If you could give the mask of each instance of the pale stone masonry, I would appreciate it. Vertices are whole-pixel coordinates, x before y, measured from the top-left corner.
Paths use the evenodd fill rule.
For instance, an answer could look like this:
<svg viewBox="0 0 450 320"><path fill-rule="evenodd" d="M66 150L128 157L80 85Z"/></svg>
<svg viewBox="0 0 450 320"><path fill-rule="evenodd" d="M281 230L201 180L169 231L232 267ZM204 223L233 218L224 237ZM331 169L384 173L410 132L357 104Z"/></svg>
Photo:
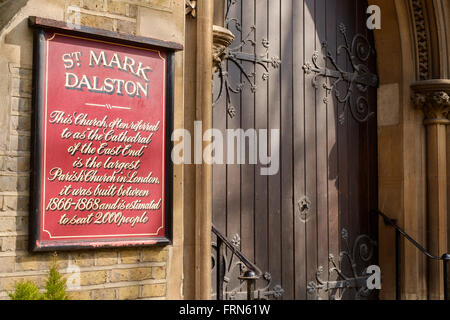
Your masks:
<svg viewBox="0 0 450 320"><path fill-rule="evenodd" d="M91 251L64 253L59 253L57 258L60 271L68 280L69 290L72 299L139 299L160 298L166 296L166 268L168 256L168 250L162 248L158 249L142 248L144 249L134 249ZM8 299L6 291L12 291L15 281L26 280L31 280L41 287L45 286L45 280L47 272L53 257L52 253L29 255L24 249L14 251L2 251L0 257L0 299ZM79 278L73 276L74 266L78 267L80 272ZM78 283L70 283L70 280L78 280L80 285L72 289Z"/></svg>
<svg viewBox="0 0 450 320"><path fill-rule="evenodd" d="M124 33L133 34L138 33L138 11L141 6L147 10L155 8L162 12L171 12L173 4L173 0L157 0L153 1L135 0L120 1L116 0L28 0L9 23L3 24L2 8L0 8L0 95L0 293L0 299L9 299L7 292L12 290L16 281L29 280L35 282L42 290L54 253L42 253L30 254L28 250L28 220L29 212L31 148L32 90L32 31L27 28L26 21L29 16L34 15L67 21L75 12L67 9L71 6L78 6L80 15L78 20L82 25L101 28ZM159 299L166 298L168 294L168 277L172 248L156 248L113 249L58 252L57 257L59 270L68 280L70 294L73 299ZM8 5L8 1L2 0L0 6Z"/></svg>

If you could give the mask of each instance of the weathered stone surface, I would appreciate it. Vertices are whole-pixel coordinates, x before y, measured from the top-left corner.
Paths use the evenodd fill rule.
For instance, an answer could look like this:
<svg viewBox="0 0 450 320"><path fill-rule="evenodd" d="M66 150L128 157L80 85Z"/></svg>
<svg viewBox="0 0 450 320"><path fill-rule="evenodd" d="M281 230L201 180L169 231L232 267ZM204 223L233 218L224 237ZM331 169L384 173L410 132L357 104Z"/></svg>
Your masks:
<svg viewBox="0 0 450 320"><path fill-rule="evenodd" d="M71 263L79 267L86 267L93 266L94 264L94 253L92 252L78 252L74 253L71 253Z"/></svg>
<svg viewBox="0 0 450 320"><path fill-rule="evenodd" d="M83 8L90 10L97 11L103 11L106 9L104 5L106 1L102 0L89 0L87 1L83 1Z"/></svg>
<svg viewBox="0 0 450 320"><path fill-rule="evenodd" d="M90 291L72 291L74 292L69 292L70 299L73 300L91 300Z"/></svg>
<svg viewBox="0 0 450 320"><path fill-rule="evenodd" d="M25 136L11 135L10 138L10 149L21 152L19 151L30 151L31 147L31 139L29 136Z"/></svg>
<svg viewBox="0 0 450 320"><path fill-rule="evenodd" d="M137 286L133 286L129 287L123 287L118 289L118 298L122 300L128 300L137 299L139 295L139 287Z"/></svg>
<svg viewBox="0 0 450 320"><path fill-rule="evenodd" d="M121 263L124 264L132 264L140 262L140 250L136 249L132 249L128 250L125 250L120 253L121 259Z"/></svg>
<svg viewBox="0 0 450 320"><path fill-rule="evenodd" d="M114 27L114 19L107 17L100 17L96 15L91 15L82 13L81 16L80 21L82 25L113 31Z"/></svg>
<svg viewBox="0 0 450 320"><path fill-rule="evenodd" d="M166 284L150 284L148 285L144 285L143 284L141 297L144 298L161 297L165 296L166 292Z"/></svg>
<svg viewBox="0 0 450 320"><path fill-rule="evenodd" d="M96 265L102 266L109 265L113 265L118 263L118 255L116 251L104 251L100 252L97 252L96 255Z"/></svg>
<svg viewBox="0 0 450 320"><path fill-rule="evenodd" d="M13 112L17 112L30 113L31 111L31 99L29 98L12 97L11 100L11 109Z"/></svg>
<svg viewBox="0 0 450 320"><path fill-rule="evenodd" d="M142 250L142 261L145 262L162 262L167 260L167 251L163 249L159 248L147 248Z"/></svg>
<svg viewBox="0 0 450 320"><path fill-rule="evenodd" d="M126 33L135 35L136 33L136 25L134 22L119 20L117 20L117 30L115 31L122 33Z"/></svg>
<svg viewBox="0 0 450 320"><path fill-rule="evenodd" d="M107 11L112 14L124 15L125 17L127 14L128 8L126 7L130 6L124 1L116 0L108 0Z"/></svg>
<svg viewBox="0 0 450 320"><path fill-rule="evenodd" d="M22 256L16 257L15 270L16 271L35 271L48 269L46 267L46 263L43 261L42 256L38 255L25 255L27 256Z"/></svg>
<svg viewBox="0 0 450 320"><path fill-rule="evenodd" d="M80 278L80 282L81 286L102 284L106 283L107 277L106 271L92 271L90 272L82 272Z"/></svg>
<svg viewBox="0 0 450 320"><path fill-rule="evenodd" d="M153 267L153 278L156 279L165 279L166 277L166 268L164 267Z"/></svg>
<svg viewBox="0 0 450 320"><path fill-rule="evenodd" d="M15 257L0 257L0 273L9 273L14 271L15 261Z"/></svg>
<svg viewBox="0 0 450 320"><path fill-rule="evenodd" d="M141 281L149 279L153 278L152 277L152 268L148 267L143 267L143 268L121 269L116 269L111 271L111 282L136 281Z"/></svg>
<svg viewBox="0 0 450 320"><path fill-rule="evenodd" d="M166 10L170 10L172 7L173 0L127 0L129 3L136 4L140 6L153 8Z"/></svg>
<svg viewBox="0 0 450 320"><path fill-rule="evenodd" d="M116 289L114 288L107 288L109 289L105 289L93 290L91 294L91 298L94 300L111 300L116 299Z"/></svg>

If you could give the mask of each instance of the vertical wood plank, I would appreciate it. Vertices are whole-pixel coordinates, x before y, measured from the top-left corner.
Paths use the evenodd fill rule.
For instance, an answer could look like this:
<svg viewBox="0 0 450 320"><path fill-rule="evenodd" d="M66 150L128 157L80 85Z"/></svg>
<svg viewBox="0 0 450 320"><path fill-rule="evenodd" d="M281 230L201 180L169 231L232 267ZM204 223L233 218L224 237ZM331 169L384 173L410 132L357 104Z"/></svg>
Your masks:
<svg viewBox="0 0 450 320"><path fill-rule="evenodd" d="M226 231L226 201L227 197L226 171L226 164L213 164L213 185L212 189L213 195L213 223L220 232L225 233ZM213 109L213 128L220 130L225 137L227 118L226 109L226 99L225 94L222 94ZM220 80L217 74L214 79L214 97L219 94ZM226 139L224 142L224 147L226 150Z"/></svg>
<svg viewBox="0 0 450 320"><path fill-rule="evenodd" d="M328 233L329 251L336 259L339 255L339 238L340 240L339 223L338 170L338 152L337 129L338 121L337 112L338 104L334 92L330 92L327 97L328 98L327 113L327 125L328 165L328 221L329 229ZM337 0L326 1L327 40L327 48L335 58L337 52L337 23L336 18ZM336 281L338 277L336 273L332 273L329 278L330 281ZM333 68L331 63L327 60L327 67ZM331 266L328 263L328 271Z"/></svg>
<svg viewBox="0 0 450 320"><path fill-rule="evenodd" d="M348 228L348 221L347 216L349 199L348 198L348 166L347 149L348 145L347 128L349 113L348 108L344 110L345 106L341 103L338 104L338 165L338 178L339 200L339 229L340 233L343 228ZM338 32L338 26L342 23L346 24L349 19L349 15L347 9L348 0L342 0L337 7L337 21L336 32ZM337 63L339 67L346 70L348 65L347 61L348 59L342 49L337 57ZM338 46L343 43L344 39L340 32L337 36L337 40ZM338 90L345 92L346 88L346 84L341 84L337 86ZM340 121L344 118L343 122Z"/></svg>
<svg viewBox="0 0 450 320"><path fill-rule="evenodd" d="M318 267L317 240L317 182L317 157L316 116L316 93L311 82L313 75L311 74L306 78L305 103L305 118L306 164L306 195L309 199L311 203L310 214L306 224L307 264L307 282L314 281ZM316 1L312 0L305 0L305 27L304 38L305 36L304 50L306 59L310 60L316 49L316 27L315 23L316 11ZM313 300L316 296L311 294L307 297Z"/></svg>
<svg viewBox="0 0 450 320"><path fill-rule="evenodd" d="M254 204L254 197L255 185L254 181L255 173L255 165L249 164L249 146L247 145L247 151L246 164L241 166L241 191L242 195L241 210L241 235L242 251L247 257L253 261L255 260L254 251L255 242L254 239L254 221L255 217ZM241 122L243 130L253 129L255 126L255 95L247 86L242 94L241 117ZM254 1L242 1L242 31L247 32L254 26L255 16L255 10ZM256 72L255 64L248 62L244 64L247 71ZM245 52L252 54L256 53L254 48L249 46ZM255 35L253 35L252 40L255 40Z"/></svg>
<svg viewBox="0 0 450 320"><path fill-rule="evenodd" d="M370 171L369 170L369 127L370 119L366 122L357 124L358 128L358 134L359 156L356 160L359 165L359 178L357 182L357 188L359 191L358 219L356 222L359 227L358 233L355 234L356 236L360 234L368 234L370 205L369 198L370 197L369 188ZM367 5L367 1L356 1L356 10L357 14L356 21L356 32L367 37L368 29L366 26L366 17L362 14L366 11ZM357 97L362 96L368 101L370 89L365 92L358 92ZM357 106L358 102L355 98L355 106Z"/></svg>
<svg viewBox="0 0 450 320"><path fill-rule="evenodd" d="M290 300L294 299L295 293L295 284L293 280L295 278L294 259L295 254L294 249L294 223L293 174L293 128L295 124L293 117L293 39L294 35L293 22L294 13L293 10L293 0L281 0L281 58L282 62L281 67L281 166L281 209L282 247L281 251L282 257L282 287L284 291L283 299Z"/></svg>
<svg viewBox="0 0 450 320"><path fill-rule="evenodd" d="M241 214L240 210L241 202L241 185L240 166L238 163L237 156L239 147L238 145L239 139L234 139L234 152L235 158L233 164L227 164L227 217L226 221L227 225L226 236L231 240L235 237L241 237L240 229ZM241 114L242 110L241 99L241 94L230 92L230 103L236 110L236 115L232 117L227 114L227 129L233 131L241 127ZM242 80L241 70L232 62L228 62L228 69L230 84L235 88ZM231 22L229 28L235 36L235 40L231 47L238 46L242 39L242 32L239 30L240 26L235 23ZM237 1L230 9L230 15L241 22L241 1ZM237 287L239 283L238 277L240 272L236 269L236 273L230 278L229 288Z"/></svg>
<svg viewBox="0 0 450 320"><path fill-rule="evenodd" d="M347 213L349 221L349 237L350 243L353 243L356 238L360 233L360 226L359 221L362 214L361 209L361 200L360 198L362 185L359 185L361 181L361 165L360 160L362 156L361 154L360 137L360 126L364 125L357 122L351 114L349 114L348 122L348 150L349 168L348 172L349 178L349 209ZM358 31L358 16L357 3L361 0L350 0L348 9L352 14L348 24L348 34L351 39ZM351 98L352 106L356 108L356 98L359 94L355 92ZM352 67L349 63L346 70L353 71Z"/></svg>
<svg viewBox="0 0 450 320"><path fill-rule="evenodd" d="M269 262L269 268L272 278L273 285L277 285L281 284L281 210L281 195L280 170L274 175L268 176L268 201L268 210L269 222L268 226ZM281 98L280 94L281 76L279 68L271 68L268 83L269 90L268 95L268 119L269 151L273 143L280 149L280 141L271 141L271 130L280 130L280 118ZM269 23L268 27L269 33L268 39L270 44L269 51L269 57L280 57L280 0L269 0ZM279 154L273 154L272 157L279 157ZM280 162L280 157L276 161Z"/></svg>
<svg viewBox="0 0 450 320"><path fill-rule="evenodd" d="M357 230L359 215L360 215L359 208L360 201L359 200L359 190L356 182L359 180L360 166L358 161L360 156L359 135L359 126L350 111L347 120L347 127L348 147L347 152L349 164L349 167L347 172L349 181L349 205L347 213L348 220L349 240L351 244L355 238ZM347 32L351 39L352 36L356 34L357 23L356 19L357 15L356 4L357 0L349 0L348 9L351 14L348 21L348 28ZM353 71L350 61L348 61L346 70ZM356 103L355 94L351 98L352 106Z"/></svg>
<svg viewBox="0 0 450 320"><path fill-rule="evenodd" d="M373 113L373 117L369 120L367 128L368 132L367 136L368 154L368 196L368 209L371 210L378 209L378 150L377 103L377 88L369 88L368 93L369 110ZM373 240L378 242L378 217L374 214L369 214L367 233ZM370 72L377 74L376 54L372 54L368 62ZM373 31L366 29L366 35L373 50L375 50L374 43L374 38ZM379 265L378 254L377 248L374 249L374 257L371 259L370 264ZM379 295L379 291L375 290L370 299L378 299ZM367 0L363 2L368 6Z"/></svg>
<svg viewBox="0 0 450 320"><path fill-rule="evenodd" d="M326 96L326 91L320 85L316 92L316 122L317 174L317 248L318 266L325 270L320 276L324 281L328 281L328 274L327 270L328 264L328 208L327 203L328 199L327 184L328 161L327 152L327 106L325 102ZM316 10L316 49L321 56L322 52L322 43L326 41L326 0L315 0ZM319 297L324 300L328 298L328 293L322 290ZM321 67L325 67L325 61L320 61ZM327 79L321 79L319 83L323 83Z"/></svg>
<svg viewBox="0 0 450 320"><path fill-rule="evenodd" d="M293 1L293 64L296 71L293 75L293 120L295 124L293 127L293 149L294 188L295 216L294 225L294 264L295 276L294 283L295 287L294 294L295 299L304 300L307 298L306 285L307 281L306 276L306 225L300 218L298 203L305 195L305 115L305 106L304 102L305 94L305 78L302 67L305 62L304 47L304 11L305 5L304 0Z"/></svg>
<svg viewBox="0 0 450 320"><path fill-rule="evenodd" d="M256 166L255 181L255 262L263 272L267 271L269 266L268 257L268 240L267 236L268 224L268 193L268 178L260 174L261 166L259 162ZM256 82L257 90L255 98L255 127L257 130L262 129L267 129L268 121L267 117L268 107L268 100L267 95L268 93L267 82L260 77L256 77ZM255 8L256 12L256 50L257 54L266 51L262 43L260 39L267 39L268 35L268 28L267 24L268 20L268 0L255 0L256 6ZM264 281L260 281L259 285L264 285Z"/></svg>
<svg viewBox="0 0 450 320"><path fill-rule="evenodd" d="M369 146L369 162L368 166L369 170L369 195L370 209L378 209L378 147L377 104L377 88L371 88L369 91L369 106L370 110L373 114L372 119L370 119L368 128L369 132L368 144ZM378 217L375 215L370 215L369 224L369 234L376 240L378 237ZM369 67L371 72L375 74L377 73L377 67L376 56L374 53L369 60ZM374 43L374 32L368 30L367 35L369 42L372 46L373 50L375 50ZM375 253L374 263L378 265L378 249Z"/></svg>

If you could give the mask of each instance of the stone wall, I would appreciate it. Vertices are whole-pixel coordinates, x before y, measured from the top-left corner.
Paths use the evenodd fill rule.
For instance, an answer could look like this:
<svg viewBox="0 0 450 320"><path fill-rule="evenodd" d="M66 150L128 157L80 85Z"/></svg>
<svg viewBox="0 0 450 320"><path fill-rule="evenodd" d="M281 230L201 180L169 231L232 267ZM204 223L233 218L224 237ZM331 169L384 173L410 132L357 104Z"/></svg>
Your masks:
<svg viewBox="0 0 450 320"><path fill-rule="evenodd" d="M0 299L8 299L7 292L13 289L15 282L22 280L33 280L40 288L44 287L48 270L53 258L53 253L42 253L30 254L27 249L28 245L28 223L30 186L30 173L31 121L33 109L31 101L32 53L32 31L28 28L27 21L29 16L39 16L52 19L79 22L84 25L132 34L147 35L139 31L140 21L150 20L155 16L165 19L173 18L173 1L182 3L177 0L47 0L28 0L24 6L16 10L14 17L0 28L0 128L0 209ZM77 252L57 252L58 269L68 280L71 295L73 299L159 299L167 297L178 298L181 294L181 284L182 270L172 273L177 277L174 281L170 276L171 261L179 265L182 258L182 252L175 250L180 246L180 237L175 236L174 246L162 248L152 248L101 250L89 250ZM0 21L11 14L8 10L9 4L15 0L1 2ZM182 83L182 56L178 55L176 63L178 84ZM184 18L184 7L178 6L178 17ZM178 40L184 38L183 29L177 33ZM183 108L182 101L176 101L176 108ZM178 216L182 216L182 212L173 216L176 224ZM78 6L75 12L71 6ZM74 16L78 10L79 16ZM183 21L177 24L183 26ZM173 289L169 290L171 282Z"/></svg>

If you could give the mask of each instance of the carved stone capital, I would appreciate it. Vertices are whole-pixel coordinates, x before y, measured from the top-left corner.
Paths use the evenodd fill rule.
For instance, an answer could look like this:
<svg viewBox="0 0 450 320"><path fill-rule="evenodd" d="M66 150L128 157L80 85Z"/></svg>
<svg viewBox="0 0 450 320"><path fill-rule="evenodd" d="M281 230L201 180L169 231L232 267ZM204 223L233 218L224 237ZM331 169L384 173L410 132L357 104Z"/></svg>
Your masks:
<svg viewBox="0 0 450 320"><path fill-rule="evenodd" d="M450 124L449 116L450 112L450 80L446 79L435 79L431 80L427 80L414 83L411 87L414 93L412 98L413 104L424 112L425 116L425 125L438 124Z"/></svg>
<svg viewBox="0 0 450 320"><path fill-rule="evenodd" d="M226 50L233 42L235 37L231 31L225 28L220 26L214 25L213 28L213 73L217 72L221 63L226 55Z"/></svg>

